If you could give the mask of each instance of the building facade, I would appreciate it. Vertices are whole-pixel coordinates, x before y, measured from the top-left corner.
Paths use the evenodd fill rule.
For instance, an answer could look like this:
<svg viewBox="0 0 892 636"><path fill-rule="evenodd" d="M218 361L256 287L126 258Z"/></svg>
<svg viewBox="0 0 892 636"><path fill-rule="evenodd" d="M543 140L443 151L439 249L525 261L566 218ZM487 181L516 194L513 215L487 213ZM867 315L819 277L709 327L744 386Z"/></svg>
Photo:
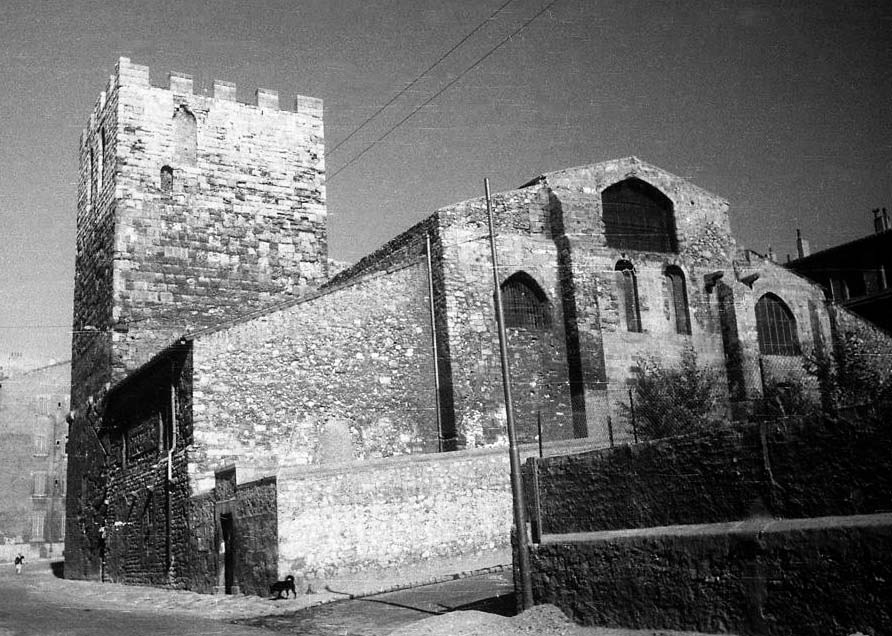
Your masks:
<svg viewBox="0 0 892 636"><path fill-rule="evenodd" d="M65 530L65 506L67 461L66 446L68 427L66 416L69 410L70 363L66 361L30 370L14 372L0 380L0 463L4 471L3 488L0 492L0 531L5 545L16 544L16 549L28 547L31 554L47 556L60 550Z"/></svg>
<svg viewBox="0 0 892 636"><path fill-rule="evenodd" d="M74 408L72 421L66 574L215 591L263 593L267 583L288 573L323 578L507 546L511 518L503 395L493 304L486 201L479 198L443 208L326 282L321 112L317 101L299 98L297 114L273 109L262 95L255 107L191 95L181 76L173 76L168 90L148 86L146 69L122 60L85 136L81 184L75 323L97 329L74 344ZM719 375L725 416L742 417L770 383L803 378L802 358L831 340L835 318L819 287L734 242L727 201L657 167L632 157L549 173L492 198L519 439L563 449L627 441L633 436L623 402L643 357L671 363L689 350ZM116 170L96 209L88 205L97 144L104 134ZM257 148L225 137L243 124L253 138L284 146ZM182 150L179 130L193 131L198 143ZM236 176L216 176L222 155ZM185 106L196 122L177 123Z"/></svg>
<svg viewBox="0 0 892 636"><path fill-rule="evenodd" d="M887 210L883 208L873 210L874 233L853 241L812 253L802 249L801 238L798 258L787 263L789 269L808 278L821 286L826 297L887 331L892 333L892 264L892 230Z"/></svg>

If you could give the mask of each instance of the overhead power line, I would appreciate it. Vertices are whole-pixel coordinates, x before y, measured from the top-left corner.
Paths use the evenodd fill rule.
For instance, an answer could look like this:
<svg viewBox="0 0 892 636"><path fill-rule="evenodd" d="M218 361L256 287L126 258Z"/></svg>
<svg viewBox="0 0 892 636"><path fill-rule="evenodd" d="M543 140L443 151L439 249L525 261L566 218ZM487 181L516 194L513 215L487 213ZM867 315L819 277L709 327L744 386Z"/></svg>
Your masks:
<svg viewBox="0 0 892 636"><path fill-rule="evenodd" d="M329 155L334 153L344 144L400 97L407 92L425 76L481 29L489 22L491 21L514 0L507 0L488 17L467 34L457 43L414 79L405 87L397 93L387 102L366 119L344 138L328 151Z"/></svg>
<svg viewBox="0 0 892 636"><path fill-rule="evenodd" d="M548 4L501 41L484 54L452 80L413 110L395 125L391 127L374 141L326 178L329 182L344 170L352 165L376 145L382 141L422 109L460 80L468 73L481 64L505 44L522 31L554 5L559 0L551 0Z"/></svg>

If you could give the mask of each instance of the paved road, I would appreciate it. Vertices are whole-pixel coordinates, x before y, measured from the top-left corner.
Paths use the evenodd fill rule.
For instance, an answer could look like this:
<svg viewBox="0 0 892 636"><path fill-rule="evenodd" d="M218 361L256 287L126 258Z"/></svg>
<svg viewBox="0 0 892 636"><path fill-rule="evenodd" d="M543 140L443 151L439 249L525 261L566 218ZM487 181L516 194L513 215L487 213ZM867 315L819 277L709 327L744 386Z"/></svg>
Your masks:
<svg viewBox="0 0 892 636"><path fill-rule="evenodd" d="M157 636L174 634L180 636L205 636L270 635L269 631L245 625L233 625L218 621L171 614L167 612L144 607L124 607L119 610L95 609L68 606L64 603L43 592L38 593L38 587L28 582L30 578L38 575L27 570L22 576L15 576L10 565L0 568L0 636L144 636Z"/></svg>
<svg viewBox="0 0 892 636"><path fill-rule="evenodd" d="M292 614L257 618L240 621L247 625L259 626L272 630L311 636L384 636L398 627L435 615L458 609L476 609L511 615L514 608L511 571L477 576L357 599L346 600L301 610Z"/></svg>

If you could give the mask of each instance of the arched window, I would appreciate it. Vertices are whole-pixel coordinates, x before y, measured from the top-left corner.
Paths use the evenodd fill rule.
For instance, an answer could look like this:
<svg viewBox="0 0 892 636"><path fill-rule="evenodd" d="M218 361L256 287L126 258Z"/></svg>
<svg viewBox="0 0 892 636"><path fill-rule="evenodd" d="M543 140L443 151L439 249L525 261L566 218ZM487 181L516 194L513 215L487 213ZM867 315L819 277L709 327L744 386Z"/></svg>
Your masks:
<svg viewBox="0 0 892 636"><path fill-rule="evenodd" d="M615 269L618 277L618 284L625 312L627 330L631 332L642 332L637 281L637 277L635 273L633 264L627 260L621 260L616 263Z"/></svg>
<svg viewBox="0 0 892 636"><path fill-rule="evenodd" d="M672 265L666 268L665 273L666 285L669 297L669 311L676 333L690 335L691 333L691 327L685 279L684 274L679 267Z"/></svg>
<svg viewBox="0 0 892 636"><path fill-rule="evenodd" d="M173 118L174 148L174 157L175 165L195 165L197 160L197 130L195 117L185 106L181 105L175 110Z"/></svg>
<svg viewBox="0 0 892 636"><path fill-rule="evenodd" d="M162 192L171 192L173 187L174 171L170 166L166 165L161 168L160 175L160 185Z"/></svg>
<svg viewBox="0 0 892 636"><path fill-rule="evenodd" d="M507 279L501 286L503 309L506 328L514 328L534 330L543 329L550 326L550 313L548 300L545 294L533 278L524 272L518 272Z"/></svg>
<svg viewBox="0 0 892 636"><path fill-rule="evenodd" d="M762 354L769 355L796 356L800 354L800 349L796 332L795 318L790 310L782 300L773 294L764 294L756 304L755 309L759 347Z"/></svg>
<svg viewBox="0 0 892 636"><path fill-rule="evenodd" d="M629 178L606 188L602 193L602 211L607 247L629 250L659 252L677 252L674 216L672 202L659 190L639 179Z"/></svg>

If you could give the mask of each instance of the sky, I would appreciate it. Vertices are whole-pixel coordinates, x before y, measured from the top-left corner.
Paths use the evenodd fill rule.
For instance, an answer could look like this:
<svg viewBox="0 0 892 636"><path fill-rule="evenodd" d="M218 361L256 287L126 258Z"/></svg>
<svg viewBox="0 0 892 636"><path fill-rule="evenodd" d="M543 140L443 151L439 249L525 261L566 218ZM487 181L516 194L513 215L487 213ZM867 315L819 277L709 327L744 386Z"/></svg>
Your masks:
<svg viewBox="0 0 892 636"><path fill-rule="evenodd" d="M237 82L240 101L251 101L255 87L277 89L284 104L300 93L324 99L330 255L337 260L354 261L441 206L483 195L484 176L496 191L512 189L547 171L634 155L730 200L732 230L742 244L764 254L770 244L781 259L795 252L795 230L800 227L814 251L871 233L873 208L892 205L892 4L886 2L790 1L401 0L158 0L154 1L0 0L0 364L70 358L78 137L119 56L150 67L152 82L165 87L169 71L193 74L197 91L209 89L214 78ZM364 121L411 83L409 90L343 143ZM412 82L476 28L477 32L417 82Z"/></svg>

